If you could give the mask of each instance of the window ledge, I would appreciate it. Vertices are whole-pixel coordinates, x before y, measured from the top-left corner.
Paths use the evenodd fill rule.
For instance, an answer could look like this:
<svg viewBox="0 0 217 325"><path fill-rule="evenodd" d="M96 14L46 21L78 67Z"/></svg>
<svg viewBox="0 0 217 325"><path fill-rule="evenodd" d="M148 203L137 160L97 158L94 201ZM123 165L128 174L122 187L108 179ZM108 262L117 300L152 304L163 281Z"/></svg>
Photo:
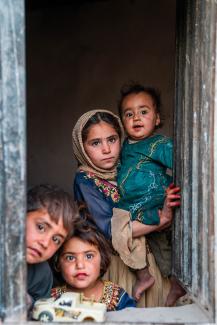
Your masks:
<svg viewBox="0 0 217 325"><path fill-rule="evenodd" d="M177 307L166 307L144 308L127 308L121 311L111 312L107 313L107 317L106 322L110 322L141 323L180 323L184 324L189 323L210 323L210 320L204 312L195 304L186 305Z"/></svg>

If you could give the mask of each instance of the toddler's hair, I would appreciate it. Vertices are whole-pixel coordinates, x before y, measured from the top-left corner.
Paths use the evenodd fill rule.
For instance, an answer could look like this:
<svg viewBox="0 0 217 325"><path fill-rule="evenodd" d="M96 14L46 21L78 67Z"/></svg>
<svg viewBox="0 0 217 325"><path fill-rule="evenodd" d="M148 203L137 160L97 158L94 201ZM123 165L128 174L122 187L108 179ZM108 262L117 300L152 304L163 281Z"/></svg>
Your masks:
<svg viewBox="0 0 217 325"><path fill-rule="evenodd" d="M107 240L105 238L95 226L90 224L91 223L87 223L84 221L85 222L76 225L73 236L78 238L81 240L97 247L99 251L101 257L100 274L101 278L104 275L107 270L110 263L111 257L111 247Z"/></svg>
<svg viewBox="0 0 217 325"><path fill-rule="evenodd" d="M112 126L118 134L121 139L122 132L119 124L117 120L113 115L106 112L98 112L92 116L85 125L82 131L82 141L85 142L88 136L89 130L92 125L96 125L101 122L105 122Z"/></svg>
<svg viewBox="0 0 217 325"><path fill-rule="evenodd" d="M141 85L142 84L132 82L132 83L125 85L121 88L120 93L120 98L118 102L118 110L120 118L122 119L122 104L125 97L131 94L137 94L143 92L149 95L152 99L154 103L155 108L157 113L160 115L161 111L162 104L161 101L161 96L159 90L153 87L148 87Z"/></svg>
<svg viewBox="0 0 217 325"><path fill-rule="evenodd" d="M58 223L61 217L63 221L64 228L70 232L72 231L74 224L79 218L78 210L75 204L71 195L67 192L55 185L45 184L40 184L29 189L27 193L27 213L39 210L46 210L54 222Z"/></svg>
<svg viewBox="0 0 217 325"><path fill-rule="evenodd" d="M100 278L104 275L107 270L111 260L112 249L110 241L107 241L103 235L93 223L91 217L88 212L85 205L79 208L80 214L80 219L75 223L75 227L73 233L68 240L73 237L76 237L85 242L87 242L97 247L99 251L101 257L100 274ZM64 243L55 255L53 261L54 269L58 271L59 269L59 259L61 255L64 248ZM61 283L62 281L61 276L59 279Z"/></svg>

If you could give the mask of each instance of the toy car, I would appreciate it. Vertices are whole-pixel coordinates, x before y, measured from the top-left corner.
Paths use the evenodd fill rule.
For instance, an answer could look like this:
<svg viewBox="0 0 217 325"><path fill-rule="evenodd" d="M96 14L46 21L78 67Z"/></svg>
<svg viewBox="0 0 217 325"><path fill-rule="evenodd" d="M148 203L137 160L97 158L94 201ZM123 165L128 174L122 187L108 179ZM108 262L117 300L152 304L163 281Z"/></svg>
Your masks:
<svg viewBox="0 0 217 325"><path fill-rule="evenodd" d="M85 299L81 293L67 292L56 298L41 299L37 301L34 306L32 315L33 319L38 320L42 322L69 322L77 322L88 321L103 322L105 319L106 305L102 303L96 303L89 299Z"/></svg>

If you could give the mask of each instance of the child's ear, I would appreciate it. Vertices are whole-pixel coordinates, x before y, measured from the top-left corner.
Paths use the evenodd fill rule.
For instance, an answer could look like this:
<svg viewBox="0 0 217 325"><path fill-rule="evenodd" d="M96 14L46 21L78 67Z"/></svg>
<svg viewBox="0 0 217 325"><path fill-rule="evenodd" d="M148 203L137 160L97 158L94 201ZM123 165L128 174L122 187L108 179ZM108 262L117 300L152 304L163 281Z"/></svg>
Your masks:
<svg viewBox="0 0 217 325"><path fill-rule="evenodd" d="M159 113L157 113L155 126L159 126L161 122Z"/></svg>

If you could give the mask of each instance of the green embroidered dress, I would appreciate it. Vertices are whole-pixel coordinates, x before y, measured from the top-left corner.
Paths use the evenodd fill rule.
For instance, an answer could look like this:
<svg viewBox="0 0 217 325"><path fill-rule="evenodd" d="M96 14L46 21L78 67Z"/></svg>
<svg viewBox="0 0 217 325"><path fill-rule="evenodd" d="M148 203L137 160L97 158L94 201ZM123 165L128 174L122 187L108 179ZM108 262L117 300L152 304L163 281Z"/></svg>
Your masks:
<svg viewBox="0 0 217 325"><path fill-rule="evenodd" d="M118 175L117 179L120 195L120 200L118 204L119 208L130 211L132 216L132 220L137 220L145 224L152 225L160 223L159 222L158 208L162 208L165 197L165 190L171 182L172 180L171 176L167 175L167 168L172 169L173 144L171 139L162 135L155 135L137 142L130 143L125 139L121 154L121 161L118 170Z"/></svg>

